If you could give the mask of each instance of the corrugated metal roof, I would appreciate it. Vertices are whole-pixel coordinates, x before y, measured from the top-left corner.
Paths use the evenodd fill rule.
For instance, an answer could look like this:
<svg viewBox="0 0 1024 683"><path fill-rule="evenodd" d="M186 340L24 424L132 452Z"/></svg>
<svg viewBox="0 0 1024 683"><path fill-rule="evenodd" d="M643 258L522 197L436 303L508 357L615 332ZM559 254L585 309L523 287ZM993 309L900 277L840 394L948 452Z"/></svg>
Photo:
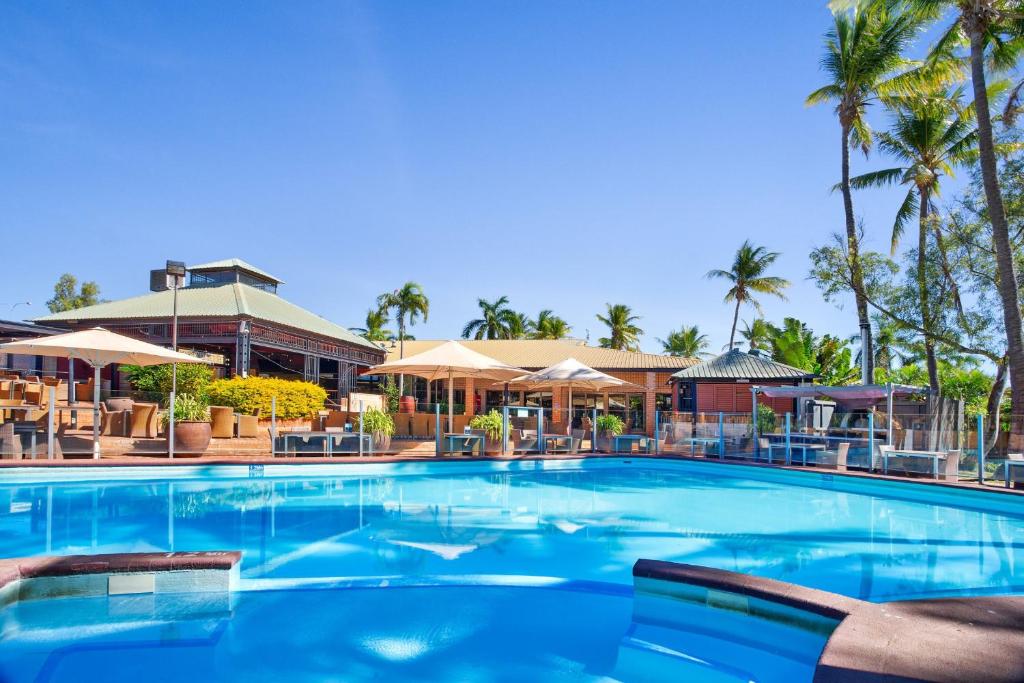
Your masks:
<svg viewBox="0 0 1024 683"><path fill-rule="evenodd" d="M236 268L259 276L266 279L272 280L279 284L285 284L282 280L240 259L232 258L187 267L189 271L222 270Z"/></svg>
<svg viewBox="0 0 1024 683"><path fill-rule="evenodd" d="M777 362L772 359L734 349L712 359L691 366L674 374L672 379L738 379L761 380L792 380L813 378L814 374L801 369Z"/></svg>
<svg viewBox="0 0 1024 683"><path fill-rule="evenodd" d="M513 366L533 370L544 368L573 357L584 364L596 369L639 370L673 370L687 367L699 361L696 359L646 353L615 350L589 346L584 341L573 339L551 340L467 340L459 339L459 343L473 350ZM405 345L405 357L426 351L449 340L406 340ZM397 360L399 353L397 341L393 349L390 343L385 345L389 360Z"/></svg>
<svg viewBox="0 0 1024 683"><path fill-rule="evenodd" d="M350 331L285 300L279 296L241 283L228 283L216 286L188 287L178 290L178 315L183 318L220 317L242 316L279 324L346 342L376 349L381 348ZM36 322L49 323L70 321L167 318L172 310L174 292L167 290L58 313L36 318Z"/></svg>

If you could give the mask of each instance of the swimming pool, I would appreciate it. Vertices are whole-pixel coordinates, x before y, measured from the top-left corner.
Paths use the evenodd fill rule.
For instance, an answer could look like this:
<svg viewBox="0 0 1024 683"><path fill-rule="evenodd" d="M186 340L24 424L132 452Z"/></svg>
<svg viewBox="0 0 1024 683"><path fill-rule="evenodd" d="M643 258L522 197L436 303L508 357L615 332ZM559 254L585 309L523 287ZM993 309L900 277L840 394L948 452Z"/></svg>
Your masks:
<svg viewBox="0 0 1024 683"><path fill-rule="evenodd" d="M398 599L399 591L378 589L382 582L419 593L426 615L440 615L457 603L489 615L474 635L496 629L504 639L528 626L513 627L507 618L517 608L489 611L495 595L515 606L537 602L530 611L559 617L540 621L564 635L580 628L609 628L589 640L613 644L576 655L544 651L543 662L565 661L569 677L616 676L616 671L586 657L614 657L631 626L628 607L633 563L640 557L691 563L754 574L870 600L1024 592L1024 502L1016 496L762 468L664 460L600 458L592 460L229 467L73 468L57 472L0 471L0 556L188 550L242 550L242 591L226 646L234 653L257 645L256 628L247 620L271 601L286 613L305 600L340 603L330 611L341 620L348 610L385 614L389 609L344 601L354 581L369 603ZM107 600L82 599L75 608L83 614L110 614ZM24 604L26 624L46 624L46 607ZM463 592L456 600L428 596L427 585ZM575 623L583 599L603 615ZM574 638L551 638L544 647L573 649ZM443 677L412 668L407 680ZM473 668L467 649L451 658ZM540 666L528 656L505 666ZM410 642L421 642L416 625L407 626ZM156 614L153 631L173 618ZM391 622L370 620L382 628Z"/></svg>

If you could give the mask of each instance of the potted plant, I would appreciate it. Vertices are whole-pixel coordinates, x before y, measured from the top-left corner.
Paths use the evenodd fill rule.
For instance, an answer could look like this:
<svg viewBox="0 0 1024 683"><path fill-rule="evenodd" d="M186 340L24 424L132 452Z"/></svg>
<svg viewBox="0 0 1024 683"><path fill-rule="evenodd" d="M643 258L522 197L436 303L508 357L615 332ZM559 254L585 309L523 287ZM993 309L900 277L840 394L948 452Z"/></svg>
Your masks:
<svg viewBox="0 0 1024 683"><path fill-rule="evenodd" d="M363 414L363 431L372 434L373 448L376 452L388 451L391 444L391 438L395 430L394 421L390 414L371 406Z"/></svg>
<svg viewBox="0 0 1024 683"><path fill-rule="evenodd" d="M469 427L474 430L482 430L485 434L485 452L495 453L500 452L502 444L503 422L502 415L496 410L492 410L485 414L477 415L472 418L469 423Z"/></svg>
<svg viewBox="0 0 1024 683"><path fill-rule="evenodd" d="M597 444L600 451L612 452L612 439L624 432L625 425L622 419L615 415L609 414L597 416L596 429L598 436L598 440Z"/></svg>
<svg viewBox="0 0 1024 683"><path fill-rule="evenodd" d="M181 394L175 398L174 415L175 422L174 426L175 454L201 454L206 451L211 440L212 432L209 411L207 404L202 398L188 394ZM164 420L165 429L170 419L165 413Z"/></svg>

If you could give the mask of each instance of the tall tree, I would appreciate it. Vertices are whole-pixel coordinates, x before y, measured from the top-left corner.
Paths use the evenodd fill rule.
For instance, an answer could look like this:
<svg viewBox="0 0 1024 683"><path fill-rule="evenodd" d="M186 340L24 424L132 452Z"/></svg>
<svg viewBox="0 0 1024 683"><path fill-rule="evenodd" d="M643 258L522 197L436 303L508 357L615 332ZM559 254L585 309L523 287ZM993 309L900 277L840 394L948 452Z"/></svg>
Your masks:
<svg viewBox="0 0 1024 683"><path fill-rule="evenodd" d="M99 303L99 286L93 281L84 282L79 290L77 277L69 273L64 273L54 286L54 296L46 302L49 310L54 313L82 308Z"/></svg>
<svg viewBox="0 0 1024 683"><path fill-rule="evenodd" d="M429 301L422 288L418 283L409 280L401 288L379 295L377 302L379 308L393 313L398 327L398 338L400 349L400 358L404 358L404 342L406 338L406 324L414 325L420 316L426 322L429 314ZM400 375L399 384L400 394L404 394L404 375Z"/></svg>
<svg viewBox="0 0 1024 683"><path fill-rule="evenodd" d="M355 331L369 341L378 342L383 342L393 337L392 332L384 328L388 320L388 313L386 309L379 308L375 309L371 308L367 312L365 320L365 327L359 328L354 328Z"/></svg>
<svg viewBox="0 0 1024 683"><path fill-rule="evenodd" d="M543 309L538 315L537 319L531 323L531 336L535 339L561 339L566 337L571 333L571 328L565 320L560 317L553 314L552 310L548 309Z"/></svg>
<svg viewBox="0 0 1024 683"><path fill-rule="evenodd" d="M643 334L643 330L635 323L640 320L639 316L633 314L632 310L628 305L608 303L606 307L606 315L596 315L597 320L609 327L609 336L599 338L599 345L604 348L635 351L639 350L639 337Z"/></svg>
<svg viewBox="0 0 1024 683"><path fill-rule="evenodd" d="M927 268L929 234L934 236L936 251L956 301L960 299L946 259L940 219L935 210L934 199L939 193L941 177L953 175L953 168L974 159L977 134L970 117L970 110L960 105L960 92L943 90L925 94L919 98L903 100L896 108L891 129L878 135L879 147L904 165L872 172L850 179L850 185L856 189L897 184L908 186L908 191L897 213L891 240L891 249L895 252L907 224L916 214L918 222L917 249L917 286L918 304L922 327L926 330L933 330L936 322L929 296ZM939 391L939 377L934 339L927 333L923 339L930 387L935 391Z"/></svg>
<svg viewBox="0 0 1024 683"><path fill-rule="evenodd" d="M740 308L743 304L748 303L761 313L761 305L753 295L757 293L770 295L785 300L784 290L790 285L789 281L779 277L769 276L765 274L771 265L777 260L779 252L768 252L765 247L752 245L747 239L737 251L732 265L729 270L713 269L706 274L707 279L725 279L732 284L724 299L725 303L736 302L729 343L729 350L734 347L736 331Z"/></svg>
<svg viewBox="0 0 1024 683"><path fill-rule="evenodd" d="M462 337L467 339L471 338L479 340L484 339L508 339L513 338L513 333L519 325L520 321L517 313L507 306L509 301L508 296L502 296L492 302L481 298L477 300L481 313L481 317L469 321L462 330Z"/></svg>
<svg viewBox="0 0 1024 683"><path fill-rule="evenodd" d="M657 339L662 346L664 353L672 356L689 357L697 357L704 355L709 345L707 335L700 333L697 325L689 326L684 325L677 331L670 331L666 339Z"/></svg>
<svg viewBox="0 0 1024 683"><path fill-rule="evenodd" d="M1024 406L1024 335L1014 251L998 176L998 167L987 82L987 62L994 70L1005 70L1016 66L1024 4L1019 0L911 0L921 10L941 15L944 10L952 10L955 19L942 35L932 53L935 60L944 60L967 47L978 130L979 162L993 240L998 277L996 285L1001 302L1003 321L1007 342L1007 355L1012 404L1017 407ZM1018 440L1024 432L1024 422L1015 419L1010 430Z"/></svg>
<svg viewBox="0 0 1024 683"><path fill-rule="evenodd" d="M808 105L834 103L841 130L841 190L843 202L849 266L860 327L865 331L868 350L872 344L867 302L865 298L859 239L854 211L850 181L850 144L858 146L867 156L872 143L872 132L865 119L866 108L881 95L894 87L894 77L907 66L903 53L915 36L921 19L909 13L897 11L893 2L854 2L851 7L833 12L833 26L825 36L825 53L821 60L821 67L829 79L828 84L811 93L806 100ZM871 364L872 353L866 356L868 378L872 376Z"/></svg>
<svg viewBox="0 0 1024 683"><path fill-rule="evenodd" d="M532 322L524 312L513 311L508 320L508 339L523 339L528 337L532 328Z"/></svg>

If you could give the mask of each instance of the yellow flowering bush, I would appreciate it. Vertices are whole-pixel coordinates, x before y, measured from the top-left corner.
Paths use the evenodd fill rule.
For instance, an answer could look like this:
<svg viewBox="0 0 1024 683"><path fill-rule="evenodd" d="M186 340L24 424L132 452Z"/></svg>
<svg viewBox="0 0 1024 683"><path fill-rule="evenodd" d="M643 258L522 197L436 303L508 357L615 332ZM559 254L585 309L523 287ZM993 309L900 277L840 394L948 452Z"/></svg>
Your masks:
<svg viewBox="0 0 1024 683"><path fill-rule="evenodd" d="M283 419L303 418L323 409L327 396L326 391L321 387L310 382L260 377L252 377L244 378L236 376L231 378L219 379L210 383L207 389L207 394L211 405L228 406L235 408L239 413L253 415L259 410L262 418L269 418L271 414L272 397L277 396L276 411L277 417Z"/></svg>

